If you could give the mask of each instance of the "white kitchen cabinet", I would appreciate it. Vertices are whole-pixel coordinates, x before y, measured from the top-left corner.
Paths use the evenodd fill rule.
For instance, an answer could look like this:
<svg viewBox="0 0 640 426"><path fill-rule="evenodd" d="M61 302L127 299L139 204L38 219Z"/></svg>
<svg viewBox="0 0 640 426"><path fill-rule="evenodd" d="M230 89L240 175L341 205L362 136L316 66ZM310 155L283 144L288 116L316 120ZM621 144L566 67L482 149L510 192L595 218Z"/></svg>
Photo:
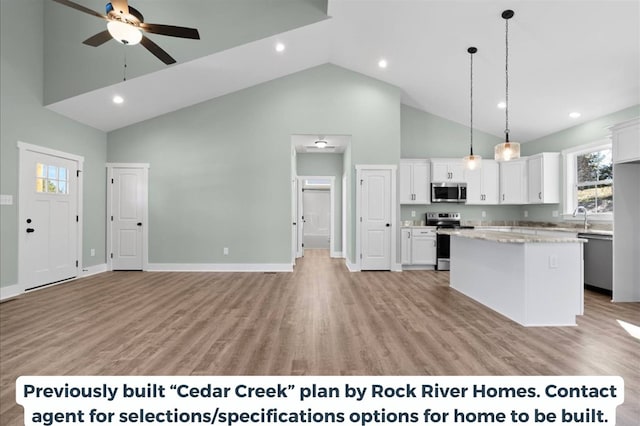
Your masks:
<svg viewBox="0 0 640 426"><path fill-rule="evenodd" d="M401 228L401 264L406 265L411 264L411 228Z"/></svg>
<svg viewBox="0 0 640 426"><path fill-rule="evenodd" d="M435 228L401 228L401 263L404 265L435 266L437 261L436 256L436 247L437 241Z"/></svg>
<svg viewBox="0 0 640 426"><path fill-rule="evenodd" d="M552 153L542 153L528 157L528 204L556 204L560 202L560 153Z"/></svg>
<svg viewBox="0 0 640 426"><path fill-rule="evenodd" d="M500 198L499 202L502 204L526 204L528 201L528 187L527 182L528 178L527 167L527 158L521 158L521 159L499 162L500 174Z"/></svg>
<svg viewBox="0 0 640 426"><path fill-rule="evenodd" d="M620 163L640 161L640 118L636 118L616 125L610 128L612 135L612 151L613 163Z"/></svg>
<svg viewBox="0 0 640 426"><path fill-rule="evenodd" d="M429 175L430 165L428 159L400 159L400 204L430 204L429 189L430 184Z"/></svg>
<svg viewBox="0 0 640 426"><path fill-rule="evenodd" d="M467 183L467 199L466 204L494 205L499 204L499 164L494 160L483 159L481 167L473 170L465 170L465 180Z"/></svg>
<svg viewBox="0 0 640 426"><path fill-rule="evenodd" d="M431 182L465 182L464 171L464 165L461 159L449 159L444 158L440 159L431 159Z"/></svg>
<svg viewBox="0 0 640 426"><path fill-rule="evenodd" d="M434 265L437 263L436 248L437 243L435 230L417 229L412 229L411 261L412 265Z"/></svg>

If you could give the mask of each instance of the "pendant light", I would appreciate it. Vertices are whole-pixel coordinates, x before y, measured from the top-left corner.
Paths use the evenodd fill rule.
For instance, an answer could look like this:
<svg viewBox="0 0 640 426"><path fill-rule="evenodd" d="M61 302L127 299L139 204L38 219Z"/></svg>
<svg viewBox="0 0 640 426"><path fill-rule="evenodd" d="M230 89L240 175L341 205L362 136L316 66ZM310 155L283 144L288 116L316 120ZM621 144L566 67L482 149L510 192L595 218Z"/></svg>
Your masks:
<svg viewBox="0 0 640 426"><path fill-rule="evenodd" d="M505 91L505 100L505 142L496 145L494 151L496 161L507 161L519 158L520 156L520 144L516 142L511 142L509 138L509 118L508 114L509 108L509 102L508 93L509 85L508 62L509 53L508 48L508 23L514 14L513 10L504 10L501 16L505 21Z"/></svg>
<svg viewBox="0 0 640 426"><path fill-rule="evenodd" d="M482 158L478 155L474 155L473 150L473 56L477 51L477 47L470 47L466 50L470 55L470 150L469 155L464 157L463 160L465 168L469 170L479 169L481 166L481 162Z"/></svg>

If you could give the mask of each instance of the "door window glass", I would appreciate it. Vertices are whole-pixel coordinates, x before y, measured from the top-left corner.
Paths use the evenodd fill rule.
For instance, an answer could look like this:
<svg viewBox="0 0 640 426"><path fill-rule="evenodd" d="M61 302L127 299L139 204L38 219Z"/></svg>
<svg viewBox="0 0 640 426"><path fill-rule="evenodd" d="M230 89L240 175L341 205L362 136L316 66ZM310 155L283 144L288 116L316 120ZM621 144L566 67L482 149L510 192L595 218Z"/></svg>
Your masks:
<svg viewBox="0 0 640 426"><path fill-rule="evenodd" d="M37 163L36 168L36 192L41 193L64 194L69 194L68 178L69 176L67 168Z"/></svg>

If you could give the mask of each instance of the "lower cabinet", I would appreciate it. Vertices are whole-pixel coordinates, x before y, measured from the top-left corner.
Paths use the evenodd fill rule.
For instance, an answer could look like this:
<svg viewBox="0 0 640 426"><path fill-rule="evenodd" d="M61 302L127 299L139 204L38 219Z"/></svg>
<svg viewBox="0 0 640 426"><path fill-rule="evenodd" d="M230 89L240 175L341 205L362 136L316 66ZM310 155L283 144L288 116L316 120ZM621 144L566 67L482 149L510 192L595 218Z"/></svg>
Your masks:
<svg viewBox="0 0 640 426"><path fill-rule="evenodd" d="M437 242L435 229L417 228L401 228L401 235L402 242L401 249L401 261L403 265L409 265L432 266L436 265L436 246Z"/></svg>

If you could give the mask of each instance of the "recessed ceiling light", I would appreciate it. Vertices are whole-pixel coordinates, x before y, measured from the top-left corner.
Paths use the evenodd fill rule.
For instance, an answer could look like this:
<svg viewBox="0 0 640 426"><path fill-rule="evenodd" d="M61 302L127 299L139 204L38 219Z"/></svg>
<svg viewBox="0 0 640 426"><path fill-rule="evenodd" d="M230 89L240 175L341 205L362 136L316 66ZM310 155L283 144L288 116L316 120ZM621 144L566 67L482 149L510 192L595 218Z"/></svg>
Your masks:
<svg viewBox="0 0 640 426"><path fill-rule="evenodd" d="M497 104L497 107L501 109L505 109L506 107L506 102L502 101Z"/></svg>
<svg viewBox="0 0 640 426"><path fill-rule="evenodd" d="M386 59L380 59L378 63L378 66L381 68L387 68L387 66L388 64Z"/></svg>
<svg viewBox="0 0 640 426"><path fill-rule="evenodd" d="M581 113L577 112L571 112L569 115L570 118L576 119L580 117L581 115Z"/></svg>
<svg viewBox="0 0 640 426"><path fill-rule="evenodd" d="M285 50L286 46L282 43L277 43L275 47L275 50L278 52L283 52Z"/></svg>
<svg viewBox="0 0 640 426"><path fill-rule="evenodd" d="M124 98L123 97L119 95L115 95L112 100L114 104L122 104L124 102Z"/></svg>

